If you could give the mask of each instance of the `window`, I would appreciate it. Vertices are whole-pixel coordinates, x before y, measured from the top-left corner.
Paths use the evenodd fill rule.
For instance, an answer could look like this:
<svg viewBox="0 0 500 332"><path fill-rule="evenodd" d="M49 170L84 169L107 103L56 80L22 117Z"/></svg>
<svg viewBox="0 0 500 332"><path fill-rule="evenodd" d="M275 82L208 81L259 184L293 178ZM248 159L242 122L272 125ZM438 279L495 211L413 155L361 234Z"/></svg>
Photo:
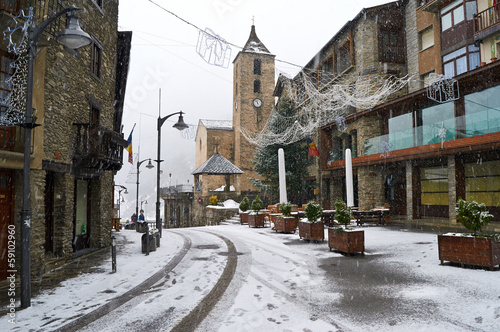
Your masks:
<svg viewBox="0 0 500 332"><path fill-rule="evenodd" d="M437 166L439 167L421 168L421 205L448 205L448 184L447 167L443 166Z"/></svg>
<svg viewBox="0 0 500 332"><path fill-rule="evenodd" d="M257 75L261 75L261 60L259 59L254 59L254 66L253 73Z"/></svg>
<svg viewBox="0 0 500 332"><path fill-rule="evenodd" d="M453 2L447 6L441 9L440 14L441 12L441 22L442 32L464 21L465 17L464 5L463 0L458 0Z"/></svg>
<svg viewBox="0 0 500 332"><path fill-rule="evenodd" d="M381 27L379 33L379 61L383 62L400 63L404 63L404 51L403 42L402 31L395 30L391 30L387 28Z"/></svg>
<svg viewBox="0 0 500 332"><path fill-rule="evenodd" d="M475 200L486 205L487 206L500 207L500 161L490 161L479 163L465 164L465 185L466 189L465 200Z"/></svg>
<svg viewBox="0 0 500 332"><path fill-rule="evenodd" d="M260 80L254 80L254 93L260 93L261 91L261 87Z"/></svg>
<svg viewBox="0 0 500 332"><path fill-rule="evenodd" d="M407 148L413 147L413 120L412 113L407 113L388 119L389 135L388 140L390 147L391 151Z"/></svg>
<svg viewBox="0 0 500 332"><path fill-rule="evenodd" d="M350 43L351 42L347 41L340 48L339 46L337 64L338 73L341 73L348 69L352 64L351 63L351 58Z"/></svg>
<svg viewBox="0 0 500 332"><path fill-rule="evenodd" d="M14 74L14 70L11 66L12 61L11 56L7 53L1 54L0 59L0 99L6 98L10 94L12 87L8 83L7 85L6 80ZM2 103L0 107L0 115L2 115L8 108Z"/></svg>
<svg viewBox="0 0 500 332"><path fill-rule="evenodd" d="M434 46L434 34L433 27L432 25L419 32L419 51L422 51L431 47Z"/></svg>
<svg viewBox="0 0 500 332"><path fill-rule="evenodd" d="M480 66L479 46L469 45L459 49L444 56L443 55L442 61L443 59L444 74L448 79L466 72L474 69Z"/></svg>
<svg viewBox="0 0 500 332"><path fill-rule="evenodd" d="M102 10L103 8L103 4L104 0L92 0L97 7Z"/></svg>
<svg viewBox="0 0 500 332"><path fill-rule="evenodd" d="M96 77L96 78L101 79L102 71L102 49L103 49L102 45L93 38L93 41L91 47L91 74Z"/></svg>

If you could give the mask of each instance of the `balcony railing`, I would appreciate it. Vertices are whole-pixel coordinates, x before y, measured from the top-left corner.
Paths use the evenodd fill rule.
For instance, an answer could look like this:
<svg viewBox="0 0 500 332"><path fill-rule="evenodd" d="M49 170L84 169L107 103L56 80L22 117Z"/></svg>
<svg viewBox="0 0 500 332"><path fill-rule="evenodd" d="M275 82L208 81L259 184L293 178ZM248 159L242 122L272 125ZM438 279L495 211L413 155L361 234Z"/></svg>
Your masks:
<svg viewBox="0 0 500 332"><path fill-rule="evenodd" d="M122 164L123 149L126 147L127 143L122 134L116 132L105 127L100 126L90 131L88 123L75 123L76 130L75 151L75 166L90 168L98 168L116 170L120 169Z"/></svg>
<svg viewBox="0 0 500 332"><path fill-rule="evenodd" d="M474 33L476 34L481 32L491 27L500 23L500 3L490 7L474 16Z"/></svg>
<svg viewBox="0 0 500 332"><path fill-rule="evenodd" d="M34 8L35 24L38 24L60 11L64 8L59 0L0 0L0 11L8 12L14 16L18 16L21 10L30 8ZM43 31L55 37L58 31L64 29L66 21L65 14L57 19ZM25 17L18 17L21 19L25 19ZM28 15L26 11L24 15ZM69 7L69 4L65 5Z"/></svg>
<svg viewBox="0 0 500 332"><path fill-rule="evenodd" d="M472 137L491 133L500 132L500 111L493 109L477 112L456 118L399 131L392 133L371 138L365 140L364 151L364 155L381 154L387 154L393 151L436 143L449 141L460 138ZM454 123L460 124L464 124L465 128L459 128L455 129Z"/></svg>

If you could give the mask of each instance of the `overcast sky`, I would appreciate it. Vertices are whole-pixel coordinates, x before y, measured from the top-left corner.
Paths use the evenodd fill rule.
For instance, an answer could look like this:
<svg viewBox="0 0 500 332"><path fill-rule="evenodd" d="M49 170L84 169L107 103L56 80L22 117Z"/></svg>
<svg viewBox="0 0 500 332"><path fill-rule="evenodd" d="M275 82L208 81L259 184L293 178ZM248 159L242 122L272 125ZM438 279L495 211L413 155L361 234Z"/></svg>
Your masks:
<svg viewBox="0 0 500 332"><path fill-rule="evenodd" d="M350 20L354 18L362 9L390 2L385 0L238 0L120 0L119 15L119 31L133 31L130 67L126 91L123 124L123 132L126 139L135 123L133 142L134 153L140 152L140 161L149 158L156 159L157 149L157 134L156 125L159 109L159 89L161 89L161 117L181 110L186 113L184 119L187 124L197 126L199 119L232 119L232 61L248 38L253 21L258 37L278 60L303 66ZM195 165L194 135L195 127L191 128L189 138L183 138L177 130L171 127L178 118L174 115L162 127L161 156L164 161L162 167L161 185L193 183L192 171ZM209 28L232 45L229 68L218 67L207 63L195 50L199 34L198 29ZM115 178L116 183L126 186L129 192L122 206L122 217L128 219L135 207L136 159L133 166L127 162L128 154L125 150L123 167ZM156 176L156 169L145 169L145 163L141 165L140 182L140 201L147 199L149 204L145 206L148 219L154 219ZM293 76L300 68L277 60L276 72Z"/></svg>

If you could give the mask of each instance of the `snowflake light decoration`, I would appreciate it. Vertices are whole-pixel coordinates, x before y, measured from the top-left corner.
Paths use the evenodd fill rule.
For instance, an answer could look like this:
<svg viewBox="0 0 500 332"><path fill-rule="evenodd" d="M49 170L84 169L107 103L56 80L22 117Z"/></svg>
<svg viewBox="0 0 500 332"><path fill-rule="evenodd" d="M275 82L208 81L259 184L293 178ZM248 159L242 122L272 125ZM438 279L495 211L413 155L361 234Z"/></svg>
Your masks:
<svg viewBox="0 0 500 332"><path fill-rule="evenodd" d="M196 48L197 53L208 63L217 66L221 67L228 68L230 61L231 52L231 48L223 38L216 34L210 29L206 27L205 31L200 31Z"/></svg>

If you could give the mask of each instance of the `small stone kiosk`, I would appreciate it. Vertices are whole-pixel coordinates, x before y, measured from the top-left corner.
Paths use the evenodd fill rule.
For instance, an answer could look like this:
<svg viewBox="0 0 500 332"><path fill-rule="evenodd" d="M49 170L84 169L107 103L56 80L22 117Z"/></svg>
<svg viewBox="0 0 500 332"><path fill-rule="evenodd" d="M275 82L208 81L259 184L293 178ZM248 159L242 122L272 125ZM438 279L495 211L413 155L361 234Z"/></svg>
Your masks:
<svg viewBox="0 0 500 332"><path fill-rule="evenodd" d="M195 213L195 218L202 221L202 223L206 225L221 221L233 215L235 211L227 211L211 209L205 209L204 207L208 205L209 197L216 195L222 200L232 199L236 200L238 195L238 191L232 192L230 191L231 185L231 176L234 176L245 173L217 152L204 163L192 173L195 178L195 196L197 196L197 201L193 204L197 207L193 209ZM212 188L209 181L203 182L203 175L217 175L224 176L225 182L224 191L213 191L217 188L214 183Z"/></svg>

